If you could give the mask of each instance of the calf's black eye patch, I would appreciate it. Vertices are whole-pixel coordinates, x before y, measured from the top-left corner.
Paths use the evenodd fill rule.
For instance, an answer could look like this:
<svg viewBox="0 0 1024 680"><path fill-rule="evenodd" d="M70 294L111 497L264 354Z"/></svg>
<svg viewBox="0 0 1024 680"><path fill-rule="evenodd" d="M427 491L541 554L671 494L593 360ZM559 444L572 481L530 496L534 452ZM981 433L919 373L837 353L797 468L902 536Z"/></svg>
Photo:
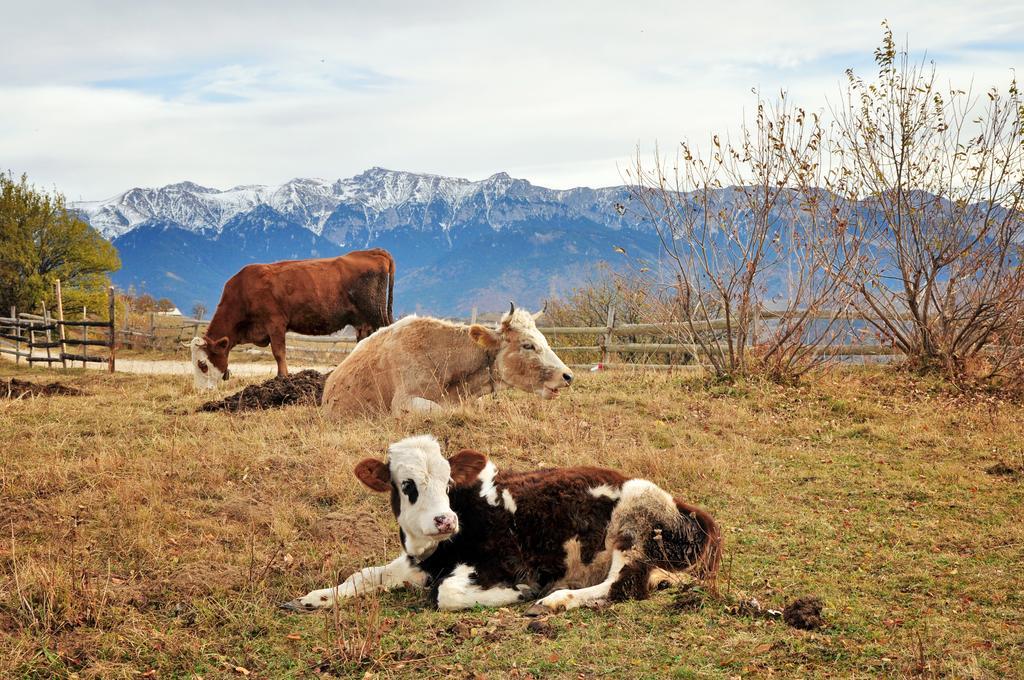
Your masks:
<svg viewBox="0 0 1024 680"><path fill-rule="evenodd" d="M415 504L418 497L418 490L414 480L406 480L402 482L402 492L408 497L410 504Z"/></svg>

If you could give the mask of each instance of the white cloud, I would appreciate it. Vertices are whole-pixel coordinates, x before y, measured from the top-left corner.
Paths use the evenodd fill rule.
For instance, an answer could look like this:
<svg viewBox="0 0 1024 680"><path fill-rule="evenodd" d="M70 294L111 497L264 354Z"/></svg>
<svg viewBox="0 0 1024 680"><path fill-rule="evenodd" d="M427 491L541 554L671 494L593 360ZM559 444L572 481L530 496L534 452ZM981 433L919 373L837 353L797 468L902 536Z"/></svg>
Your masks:
<svg viewBox="0 0 1024 680"><path fill-rule="evenodd" d="M136 185L156 185L187 179L213 186L282 181L294 176L346 177L373 165L478 178L503 170L547 186L613 185L635 146L667 145L735 125L751 101L750 88L789 89L800 102L814 109L834 95L847 65L871 73L870 55L880 36L879 20L887 16L897 36L908 36L912 50L928 48L944 75L959 83L1006 83L1011 67L1024 65L1024 9L1017 2L991 2L979 7L950 2L886 3L869 1L828 8L817 2L734 2L709 9L678 2L622 3L388 3L359 8L335 3L79 3L20 4L5 11L0 71L0 164L77 198L100 198Z"/></svg>

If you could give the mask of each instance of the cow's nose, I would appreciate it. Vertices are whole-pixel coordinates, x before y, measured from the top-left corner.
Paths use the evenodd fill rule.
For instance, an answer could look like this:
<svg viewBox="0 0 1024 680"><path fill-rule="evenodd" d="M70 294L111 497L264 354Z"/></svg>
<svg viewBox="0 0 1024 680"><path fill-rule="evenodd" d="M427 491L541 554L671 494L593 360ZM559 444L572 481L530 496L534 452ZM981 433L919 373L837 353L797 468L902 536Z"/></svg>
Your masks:
<svg viewBox="0 0 1024 680"><path fill-rule="evenodd" d="M439 515L434 518L435 527L441 532L448 532L453 531L456 525L456 518L452 515Z"/></svg>
<svg viewBox="0 0 1024 680"><path fill-rule="evenodd" d="M228 380L230 376L230 370L226 368L221 379L225 381Z"/></svg>
<svg viewBox="0 0 1024 680"><path fill-rule="evenodd" d="M572 383L573 379L573 374L569 372L565 372L564 374L563 372L563 378L565 382L567 385Z"/></svg>

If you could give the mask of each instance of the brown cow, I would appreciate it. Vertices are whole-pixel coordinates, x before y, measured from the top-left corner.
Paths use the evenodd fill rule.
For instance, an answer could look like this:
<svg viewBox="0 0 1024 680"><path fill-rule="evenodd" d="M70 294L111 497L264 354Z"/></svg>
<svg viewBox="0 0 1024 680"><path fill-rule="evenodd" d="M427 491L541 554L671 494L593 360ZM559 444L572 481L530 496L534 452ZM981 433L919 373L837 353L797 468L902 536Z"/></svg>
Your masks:
<svg viewBox="0 0 1024 680"><path fill-rule="evenodd" d="M285 335L289 331L312 335L327 335L352 324L356 329L360 340L378 328L392 324L392 302L395 267L391 254L381 249L352 252L335 258L286 261L269 264L249 264L227 281L217 308L203 337L193 339L191 344L193 369L196 389L211 388L229 377L228 354L235 345L249 343L265 347L270 343L280 377L288 374L285 353Z"/></svg>

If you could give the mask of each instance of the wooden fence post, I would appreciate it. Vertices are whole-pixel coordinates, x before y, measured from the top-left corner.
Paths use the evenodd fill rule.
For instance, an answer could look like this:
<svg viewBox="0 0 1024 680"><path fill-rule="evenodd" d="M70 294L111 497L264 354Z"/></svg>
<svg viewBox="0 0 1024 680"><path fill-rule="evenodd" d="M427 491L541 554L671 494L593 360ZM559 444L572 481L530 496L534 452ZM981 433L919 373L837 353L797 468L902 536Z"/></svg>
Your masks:
<svg viewBox="0 0 1024 680"><path fill-rule="evenodd" d="M61 279L56 279L55 284L55 290L58 314L60 346L60 354L62 366L65 370L67 367L67 363L65 358L66 354L64 315L62 299Z"/></svg>
<svg viewBox="0 0 1024 680"><path fill-rule="evenodd" d="M10 311L14 326L13 328L16 338L20 338L20 324L18 320L16 306L12 305ZM16 339L15 342L15 349L16 365L20 364L21 353L20 350L20 339Z"/></svg>
<svg viewBox="0 0 1024 680"><path fill-rule="evenodd" d="M126 294L122 297L124 304L124 310L122 328L122 340L128 340L130 348L132 346L130 337L127 333L131 327L129 315L129 310L131 306L130 299Z"/></svg>
<svg viewBox="0 0 1024 680"><path fill-rule="evenodd" d="M470 326L476 323L478 314L478 310L477 306L473 306L471 312Z"/></svg>
<svg viewBox="0 0 1024 680"><path fill-rule="evenodd" d="M114 286L108 287L108 308L109 330L108 339L109 337L109 356L108 369L111 374L115 371L115 348L116 344L115 325L115 297Z"/></svg>
<svg viewBox="0 0 1024 680"><path fill-rule="evenodd" d="M52 338L50 330L49 331L50 318L45 304L41 304L42 314L44 327L46 328L45 333L46 349L47 363L46 361L47 368L50 368L52 363L50 360L52 357L50 345L52 342Z"/></svg>
<svg viewBox="0 0 1024 680"><path fill-rule="evenodd" d="M602 346L601 361L602 365L607 365L613 342L613 331L615 323L615 310L613 305L609 304L607 313L606 332L603 338Z"/></svg>
<svg viewBox="0 0 1024 680"><path fill-rule="evenodd" d="M82 328L83 340L86 343L82 345L82 366L84 369L87 365L88 345L88 326L83 324ZM82 320L83 322L87 321L87 307L83 305Z"/></svg>

